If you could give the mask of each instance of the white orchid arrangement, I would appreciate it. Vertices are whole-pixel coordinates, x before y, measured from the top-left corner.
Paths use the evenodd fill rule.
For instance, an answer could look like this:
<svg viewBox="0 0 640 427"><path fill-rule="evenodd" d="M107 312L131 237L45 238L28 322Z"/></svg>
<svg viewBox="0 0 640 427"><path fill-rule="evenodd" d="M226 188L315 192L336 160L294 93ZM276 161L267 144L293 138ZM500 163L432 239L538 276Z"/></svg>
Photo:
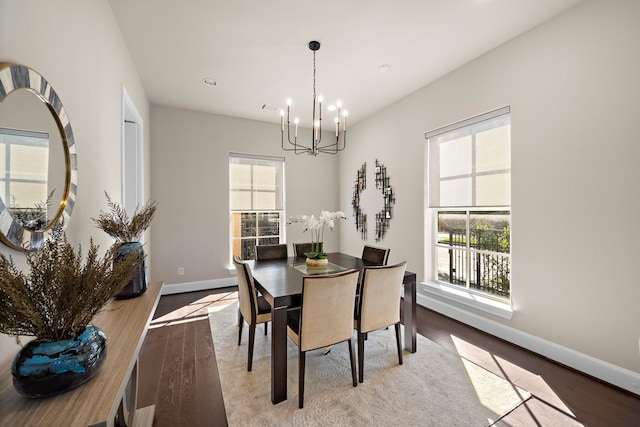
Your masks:
<svg viewBox="0 0 640 427"><path fill-rule="evenodd" d="M303 232L310 230L312 247L311 252L304 253L306 257L312 259L325 259L327 256L323 249L324 230L327 225L332 231L335 226L335 220L340 219L347 219L346 215L341 211L330 212L328 211L322 211L319 218L317 218L313 215L300 215L288 218L287 225L294 223L303 223Z"/></svg>

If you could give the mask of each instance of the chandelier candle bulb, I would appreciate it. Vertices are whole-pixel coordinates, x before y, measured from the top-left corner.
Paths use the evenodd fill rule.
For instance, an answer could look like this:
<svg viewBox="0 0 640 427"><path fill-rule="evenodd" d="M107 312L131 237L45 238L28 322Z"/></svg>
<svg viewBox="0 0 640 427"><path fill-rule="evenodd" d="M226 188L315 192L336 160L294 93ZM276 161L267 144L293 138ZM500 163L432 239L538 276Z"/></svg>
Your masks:
<svg viewBox="0 0 640 427"><path fill-rule="evenodd" d="M298 126L299 120L297 117L294 119L295 127L294 138L296 138L297 140L298 134ZM283 130L284 132L284 129Z"/></svg>

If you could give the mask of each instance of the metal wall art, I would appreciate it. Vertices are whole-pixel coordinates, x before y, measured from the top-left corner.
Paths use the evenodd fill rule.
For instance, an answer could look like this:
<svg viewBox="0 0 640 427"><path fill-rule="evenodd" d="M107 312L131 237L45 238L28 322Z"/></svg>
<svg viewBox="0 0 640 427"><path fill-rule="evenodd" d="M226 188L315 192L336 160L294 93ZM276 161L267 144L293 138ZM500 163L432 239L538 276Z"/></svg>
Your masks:
<svg viewBox="0 0 640 427"><path fill-rule="evenodd" d="M356 227L357 231L360 232L362 240L366 240L367 236L366 218L366 214L362 212L360 205L360 197L361 193L366 187L366 161L357 172L357 178L355 182L352 203Z"/></svg>
<svg viewBox="0 0 640 427"><path fill-rule="evenodd" d="M375 164L375 178L376 188L381 191L384 198L384 205L383 210L376 214L376 220L375 241L377 242L383 239L389 224L392 215L391 213L393 204L395 204L395 197L392 188L389 183L389 178L387 175L386 167L383 165L376 159Z"/></svg>
<svg viewBox="0 0 640 427"><path fill-rule="evenodd" d="M376 189L381 191L384 201L384 205L382 210L376 214L375 241L378 242L383 239L388 228L390 220L392 216L392 207L395 203L395 196L387 175L386 167L376 159L375 164L375 183ZM366 188L366 163L363 163L361 167L357 172L357 178L355 182L352 202L353 212L355 220L356 229L360 233L362 240L367 240L367 214L363 212L360 204L362 191Z"/></svg>

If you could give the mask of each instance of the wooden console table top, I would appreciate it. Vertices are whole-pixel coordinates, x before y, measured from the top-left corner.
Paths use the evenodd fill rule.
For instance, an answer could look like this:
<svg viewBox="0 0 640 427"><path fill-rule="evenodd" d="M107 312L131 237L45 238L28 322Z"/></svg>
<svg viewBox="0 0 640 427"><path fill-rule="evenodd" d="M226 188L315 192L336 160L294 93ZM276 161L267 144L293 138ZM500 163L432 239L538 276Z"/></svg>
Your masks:
<svg viewBox="0 0 640 427"><path fill-rule="evenodd" d="M92 323L104 330L107 336L107 356L103 365L95 376L86 383L68 392L50 398L36 399L25 398L14 390L10 369L11 359L0 366L0 426L78 426L111 425L116 414L135 365L150 322L157 306L163 282L154 282L149 284L145 293L138 297L124 300L112 300L103 312L94 318Z"/></svg>

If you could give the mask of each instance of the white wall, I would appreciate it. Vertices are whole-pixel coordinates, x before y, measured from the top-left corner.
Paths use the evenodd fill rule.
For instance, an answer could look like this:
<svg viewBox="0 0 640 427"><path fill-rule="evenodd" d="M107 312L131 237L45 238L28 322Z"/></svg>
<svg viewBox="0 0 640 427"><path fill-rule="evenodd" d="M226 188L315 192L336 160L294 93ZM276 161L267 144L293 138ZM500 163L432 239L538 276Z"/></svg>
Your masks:
<svg viewBox="0 0 640 427"><path fill-rule="evenodd" d="M636 24L640 2L617 0L608 2L587 1L554 20L497 49L420 90L351 129L348 149L337 157L287 157L287 214L316 213L323 209L342 209L350 215L352 187L357 168L366 160L371 174L376 157L386 165L397 199L388 234L380 244L391 248L391 262L406 259L421 281L428 276L423 245L424 177L424 132L503 105L512 106L513 318L507 321L469 310L479 319L490 321L562 346L622 369L639 372L640 288L635 277L636 243L640 237L636 219L640 204L635 183L640 182L640 169L636 165L640 152L635 124L640 108L640 28ZM122 85L128 90L145 122L145 167L155 184L144 192L159 201L158 214L151 227L152 241L147 236L151 278L171 283L227 278L228 213L227 158L229 150L280 155L277 125L156 107L150 115L145 94L106 0L0 0L0 60L29 65L47 78L59 94L69 114L78 146L79 177L78 199L68 231L71 242L87 244L90 236L105 248L112 243L91 221L105 205L103 190L119 201L121 189L120 128ZM351 219L338 225L339 235L327 237L327 247L359 255L363 244ZM15 353L11 340L0 335L0 362ZM287 228L287 241L309 240L296 228ZM0 251L22 261L19 253L0 247ZM185 266L185 276L177 278L177 266ZM149 134L153 140L152 164L149 158ZM368 243L375 244L371 222ZM374 190L370 173L369 191Z"/></svg>
<svg viewBox="0 0 640 427"><path fill-rule="evenodd" d="M229 245L228 158L229 152L236 152L285 157L286 216L308 213L318 215L321 210L337 210L339 202L337 157L330 155L311 156L304 154L296 156L281 150L279 125L268 123L157 106L151 108L153 150L151 154L151 178L153 182L151 197L158 201L159 206L153 226L152 261L153 280L162 280L169 284L181 284L229 278ZM302 233L300 225L292 225L285 228L287 243L309 241L311 236ZM335 231L335 236L325 234L326 249L330 251L338 249L340 224ZM184 267L184 276L177 276L178 267Z"/></svg>
<svg viewBox="0 0 640 427"><path fill-rule="evenodd" d="M91 218L97 217L101 209L106 209L105 190L118 202L121 196L121 142L122 88L126 87L148 127L149 107L141 82L129 55L107 0L58 0L54 2L43 0L0 0L0 61L26 65L36 70L45 77L57 92L69 116L77 147L78 169L78 187L76 204L67 231L68 238L75 245L82 243L85 253L90 237L105 250L114 242L105 233L95 228ZM0 335L0 362L14 355L17 347L10 338ZM12 255L17 264L24 265L24 255L2 245L0 253ZM147 171L149 155L149 131L145 129L144 153Z"/></svg>
<svg viewBox="0 0 640 427"><path fill-rule="evenodd" d="M352 187L350 179L364 160L369 168L378 157L387 167L397 198L387 238L379 244L391 248L391 262L408 259L408 269L417 272L421 281L431 276L423 244L425 132L509 104L512 112L512 292L513 319L506 320L460 306L456 308L484 321L488 320L560 346L636 374L640 371L639 339L640 335L640 291L636 267L640 232L637 218L640 205L638 194L640 147L637 122L640 111L640 1L586 1L564 14L447 75L351 128L351 148L341 156L341 207L350 207ZM341 249L357 255L363 243L353 229L341 231Z"/></svg>

